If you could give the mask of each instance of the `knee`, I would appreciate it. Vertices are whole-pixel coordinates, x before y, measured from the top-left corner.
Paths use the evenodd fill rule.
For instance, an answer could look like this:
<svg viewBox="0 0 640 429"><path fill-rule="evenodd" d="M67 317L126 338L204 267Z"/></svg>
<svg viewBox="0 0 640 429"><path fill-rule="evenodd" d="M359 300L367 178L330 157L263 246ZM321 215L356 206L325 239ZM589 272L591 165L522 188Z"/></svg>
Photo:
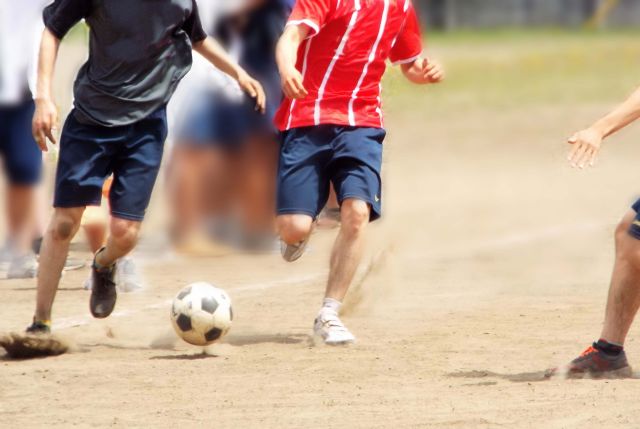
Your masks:
<svg viewBox="0 0 640 429"><path fill-rule="evenodd" d="M57 211L54 215L51 227L51 232L54 239L62 241L70 241L78 230L80 225L80 217L74 216L68 212Z"/></svg>
<svg viewBox="0 0 640 429"><path fill-rule="evenodd" d="M111 222L110 229L110 233L113 240L117 243L119 247L129 249L133 248L136 245L138 238L140 226L140 222L131 221L127 220L114 218Z"/></svg>
<svg viewBox="0 0 640 429"><path fill-rule="evenodd" d="M281 239L288 244L293 244L298 243L306 239L311 232L313 220L310 216L302 215L283 215L278 217L277 223Z"/></svg>
<svg viewBox="0 0 640 429"><path fill-rule="evenodd" d="M343 233L350 237L356 237L362 234L369 222L370 218L370 207L366 202L358 200L348 200L343 202L341 210L341 229Z"/></svg>

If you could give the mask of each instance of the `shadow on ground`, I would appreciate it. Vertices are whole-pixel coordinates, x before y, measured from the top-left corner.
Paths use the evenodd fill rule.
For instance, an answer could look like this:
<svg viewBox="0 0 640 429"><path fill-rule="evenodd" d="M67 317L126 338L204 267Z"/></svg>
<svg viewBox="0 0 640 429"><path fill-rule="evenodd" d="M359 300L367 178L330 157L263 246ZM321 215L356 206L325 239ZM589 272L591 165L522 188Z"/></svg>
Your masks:
<svg viewBox="0 0 640 429"><path fill-rule="evenodd" d="M198 360L212 358L218 358L218 355L211 354L204 352L200 352L202 353L192 354L170 355L154 356L149 359L151 360Z"/></svg>
<svg viewBox="0 0 640 429"><path fill-rule="evenodd" d="M504 374L483 370L461 371L446 374L449 377L455 378L476 379L488 379L495 378L515 382L540 382L553 380L584 379L593 379L587 375L583 377L568 377L563 373L552 374L550 369L542 371L527 372L508 374ZM640 372L634 372L631 377L602 377L602 379L619 379L623 378L634 379L640 379ZM474 383L474 385L488 385L497 383L488 380L480 383Z"/></svg>
<svg viewBox="0 0 640 429"><path fill-rule="evenodd" d="M224 340L224 343L234 346L242 346L262 344L266 343L277 344L299 344L305 342L309 343L312 339L310 335L298 334L289 335L281 334L254 334L252 335L231 335Z"/></svg>

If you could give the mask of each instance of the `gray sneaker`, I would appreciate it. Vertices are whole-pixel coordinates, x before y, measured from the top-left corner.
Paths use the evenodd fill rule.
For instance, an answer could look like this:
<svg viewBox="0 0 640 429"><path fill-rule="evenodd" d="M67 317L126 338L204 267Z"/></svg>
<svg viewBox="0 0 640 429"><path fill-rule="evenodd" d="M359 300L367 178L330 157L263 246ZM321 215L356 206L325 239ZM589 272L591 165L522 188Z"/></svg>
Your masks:
<svg viewBox="0 0 640 429"><path fill-rule="evenodd" d="M9 279L29 279L37 277L38 268L38 264L35 255L31 254L28 254L23 256L12 259L8 268L7 277Z"/></svg>
<svg viewBox="0 0 640 429"><path fill-rule="evenodd" d="M281 254L284 260L288 262L293 262L298 260L304 254L310 239L308 236L306 239L296 244L288 244L281 240Z"/></svg>
<svg viewBox="0 0 640 429"><path fill-rule="evenodd" d="M294 244L288 244L283 241L280 241L280 246L281 254L284 260L288 262L293 262L299 259L305 252L307 248L308 244L318 222L314 221L308 236L302 241L298 243Z"/></svg>

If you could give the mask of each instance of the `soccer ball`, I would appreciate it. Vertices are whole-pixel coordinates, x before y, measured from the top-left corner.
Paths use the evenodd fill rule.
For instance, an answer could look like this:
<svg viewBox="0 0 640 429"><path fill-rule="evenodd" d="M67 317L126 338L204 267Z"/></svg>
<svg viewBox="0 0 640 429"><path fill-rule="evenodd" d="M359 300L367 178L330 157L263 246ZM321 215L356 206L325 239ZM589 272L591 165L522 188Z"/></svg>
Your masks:
<svg viewBox="0 0 640 429"><path fill-rule="evenodd" d="M230 298L225 291L207 283L200 282L188 285L177 294L173 301L171 309L171 319L176 332L185 342L199 346L204 346L212 344L222 338L228 331L232 323L233 315Z"/></svg>

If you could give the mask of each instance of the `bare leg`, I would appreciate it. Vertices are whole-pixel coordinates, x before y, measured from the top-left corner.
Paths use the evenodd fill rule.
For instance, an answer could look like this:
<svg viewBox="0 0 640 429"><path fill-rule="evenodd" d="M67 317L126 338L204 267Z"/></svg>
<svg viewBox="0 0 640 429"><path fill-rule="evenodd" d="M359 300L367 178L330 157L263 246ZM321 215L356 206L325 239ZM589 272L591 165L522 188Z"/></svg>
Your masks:
<svg viewBox="0 0 640 429"><path fill-rule="evenodd" d="M137 243L141 226L141 222L116 218L111 218L110 234L107 240L107 244L104 249L96 255L96 263L103 267L108 267L113 265L120 258L125 256L132 251Z"/></svg>
<svg viewBox="0 0 640 429"><path fill-rule="evenodd" d="M31 247L31 241L36 219L35 214L35 200L36 188L32 186L9 185L7 195L7 213L9 237L12 244L13 250L17 255L22 256L28 253Z"/></svg>
<svg viewBox="0 0 640 429"><path fill-rule="evenodd" d="M274 219L273 215L275 202L274 198L275 192L275 180L278 152L278 146L271 135L264 136L258 135L248 141L242 155L242 178L238 181L240 196L241 212L244 227L248 233L260 233L273 232L274 226Z"/></svg>
<svg viewBox="0 0 640 429"><path fill-rule="evenodd" d="M618 226L615 233L616 243L616 258L609 291L604 324L601 337L610 343L623 344L637 312L640 307L640 241L628 234L628 230L636 215L632 210L625 216Z"/></svg>
<svg viewBox="0 0 640 429"><path fill-rule="evenodd" d="M325 298L329 298L342 302L355 275L357 269L361 261L364 247L364 232L369 221L370 213L370 207L366 202L355 199L346 199L343 203L341 209L342 223L331 254L329 279L327 285Z"/></svg>
<svg viewBox="0 0 640 429"><path fill-rule="evenodd" d="M63 268L68 254L69 244L79 229L84 207L76 208L56 208L45 234L40 255L40 260L37 285L36 319L42 321L50 321L52 308Z"/></svg>
<svg viewBox="0 0 640 429"><path fill-rule="evenodd" d="M83 226L84 231L92 253L96 254L95 253L99 250L105 245L107 232L107 228L106 224L98 223L91 223Z"/></svg>
<svg viewBox="0 0 640 429"><path fill-rule="evenodd" d="M313 219L311 216L299 214L288 214L286 215L281 215L277 217L277 226L281 239L287 244L292 245L297 244L307 239L312 230Z"/></svg>

